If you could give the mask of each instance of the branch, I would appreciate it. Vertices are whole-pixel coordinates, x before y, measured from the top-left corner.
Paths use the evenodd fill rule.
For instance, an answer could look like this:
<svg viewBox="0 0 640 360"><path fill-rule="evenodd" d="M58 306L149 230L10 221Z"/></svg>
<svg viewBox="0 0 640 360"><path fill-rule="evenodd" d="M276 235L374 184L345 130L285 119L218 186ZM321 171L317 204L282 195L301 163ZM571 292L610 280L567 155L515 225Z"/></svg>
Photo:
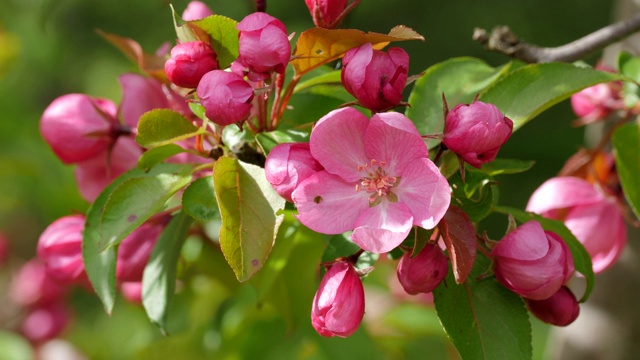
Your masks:
<svg viewBox="0 0 640 360"><path fill-rule="evenodd" d="M474 29L473 39L483 45L486 49L502 53L529 63L560 62L573 62L583 58L591 53L601 49L635 32L640 30L640 12L628 19L612 24L574 41L564 45L551 48L540 47L522 41L506 26L495 27L489 35L485 29L478 28Z"/></svg>

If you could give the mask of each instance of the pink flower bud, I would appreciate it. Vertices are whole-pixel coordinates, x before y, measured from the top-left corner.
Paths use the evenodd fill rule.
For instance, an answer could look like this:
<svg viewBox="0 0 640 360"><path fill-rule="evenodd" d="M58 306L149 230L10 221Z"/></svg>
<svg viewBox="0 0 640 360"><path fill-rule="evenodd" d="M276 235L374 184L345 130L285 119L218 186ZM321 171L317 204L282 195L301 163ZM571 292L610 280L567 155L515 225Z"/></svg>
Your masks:
<svg viewBox="0 0 640 360"><path fill-rule="evenodd" d="M592 184L580 178L567 176L553 178L546 181L533 193L527 205L526 210L538 213L545 217L562 221L583 245L592 258L594 272L599 273L609 268L618 260L624 249L627 241L627 232L624 217L614 198L607 196Z"/></svg>
<svg viewBox="0 0 640 360"><path fill-rule="evenodd" d="M44 263L37 259L33 259L24 264L13 278L9 290L9 296L14 303L23 307L32 307L45 305L60 300L66 290L51 278L47 272Z"/></svg>
<svg viewBox="0 0 640 360"><path fill-rule="evenodd" d="M331 29L337 25L339 20L347 5L348 0L304 0L312 16L314 24L318 27Z"/></svg>
<svg viewBox="0 0 640 360"><path fill-rule="evenodd" d="M85 219L85 215L72 215L60 218L49 225L41 235L39 239L37 250L38 257L45 263L48 274L61 283L66 284L77 282L85 277L84 265L82 258L82 241Z"/></svg>
<svg viewBox="0 0 640 360"><path fill-rule="evenodd" d="M214 14L214 12L204 3L200 1L190 1L182 14L181 18L186 21L190 21L197 20L205 18Z"/></svg>
<svg viewBox="0 0 640 360"><path fill-rule="evenodd" d="M165 223L145 223L135 230L122 241L118 249L116 277L119 281L131 282L134 281L142 281L142 275L154 246L159 236L164 229Z"/></svg>
<svg viewBox="0 0 640 360"><path fill-rule="evenodd" d="M137 282L123 282L121 285L121 292L124 298L128 301L134 304L138 305L142 303L142 282L141 281Z"/></svg>
<svg viewBox="0 0 640 360"><path fill-rule="evenodd" d="M572 292L564 285L561 289L549 298L542 300L534 300L526 299L527 308L539 319L544 322L559 326L566 326L572 323L578 317L580 310L578 302Z"/></svg>
<svg viewBox="0 0 640 360"><path fill-rule="evenodd" d="M361 105L373 111L380 112L390 109L399 104L402 99L402 93L408 78L409 56L403 49L396 47L389 48L387 53L379 50L374 50L371 44L367 43L357 48L350 49L343 57L342 82L347 91L356 98Z"/></svg>
<svg viewBox="0 0 640 360"><path fill-rule="evenodd" d="M497 280L510 290L528 299L539 300L547 299L559 290L561 286L567 282L574 272L573 259L567 246L559 236L552 232L543 230L539 222L529 221L508 234L493 248L491 254L494 259L494 272Z"/></svg>
<svg viewBox="0 0 640 360"><path fill-rule="evenodd" d="M21 328L23 335L33 343L40 343L54 338L60 335L69 322L69 314L63 304L59 303L52 303L32 310L23 321Z"/></svg>
<svg viewBox="0 0 640 360"><path fill-rule="evenodd" d="M400 260L398 264L397 273L398 279L404 289L408 294L415 295L422 293L430 293L437 287L446 276L448 271L448 259L437 245L427 244L420 252L417 256L413 257L411 253L405 253Z"/></svg>
<svg viewBox="0 0 640 360"><path fill-rule="evenodd" d="M444 136L442 141L447 148L459 155L468 163L478 169L484 164L494 160L500 148L511 136L513 126L513 122L502 114L495 105L476 101L470 104L460 104L453 108L446 116L444 128Z"/></svg>
<svg viewBox="0 0 640 360"><path fill-rule="evenodd" d="M615 91L611 85L606 83L602 83L584 89L581 91L572 95L570 100L574 113L578 116L590 120L600 120L605 118L612 112L623 107L620 98L619 92Z"/></svg>
<svg viewBox="0 0 640 360"><path fill-rule="evenodd" d="M266 160L265 167L266 177L276 191L289 202L293 202L291 195L299 183L317 172L322 170L322 166L311 155L309 143L284 143L278 145L271 150Z"/></svg>
<svg viewBox="0 0 640 360"><path fill-rule="evenodd" d="M286 30L285 25L279 20L263 12L256 12L245 17L236 27L240 31L239 38L239 57L238 62L243 64L247 68L249 78L254 81L261 80L269 76L270 72L275 72L283 74L291 56L291 47Z"/></svg>
<svg viewBox="0 0 640 360"><path fill-rule="evenodd" d="M45 110L40 121L40 130L44 139L62 162L69 164L90 159L106 149L112 141L112 130L117 124L115 117L117 109L114 103L105 99L95 99L85 94L69 94L56 98Z"/></svg>
<svg viewBox="0 0 640 360"><path fill-rule="evenodd" d="M236 74L219 70L213 70L203 76L197 88L197 94L202 104L205 108L205 115L212 121L220 125L229 125L244 120L249 116L252 106L251 102L253 98L253 89L249 83L240 76Z"/></svg>
<svg viewBox="0 0 640 360"><path fill-rule="evenodd" d="M171 51L171 58L165 62L165 71L170 81L179 86L187 88L196 88L203 75L212 70L218 69L217 55L211 46L202 41L195 41L177 44Z"/></svg>
<svg viewBox="0 0 640 360"><path fill-rule="evenodd" d="M362 283L354 268L348 262L337 262L327 270L314 297L311 317L313 326L320 335L327 337L339 336L346 337L354 333L359 326L364 314L364 291Z"/></svg>
<svg viewBox="0 0 640 360"><path fill-rule="evenodd" d="M4 266L7 261L9 257L9 253L10 249L9 242L7 238L4 234L0 233L0 269Z"/></svg>
<svg viewBox="0 0 640 360"><path fill-rule="evenodd" d="M74 173L79 190L81 194L86 200L90 202L94 201L103 190L107 186L116 178L125 172L137 166L138 159L142 154L142 149L132 138L120 136L110 152L105 151L94 158L90 160L78 163Z"/></svg>

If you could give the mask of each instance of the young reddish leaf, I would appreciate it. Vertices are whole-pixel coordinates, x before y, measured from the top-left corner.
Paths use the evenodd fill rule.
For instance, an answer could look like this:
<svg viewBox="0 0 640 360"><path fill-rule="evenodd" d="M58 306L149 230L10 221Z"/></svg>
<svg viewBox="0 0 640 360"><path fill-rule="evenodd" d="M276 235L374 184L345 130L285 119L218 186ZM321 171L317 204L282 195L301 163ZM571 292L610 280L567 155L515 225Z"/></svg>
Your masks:
<svg viewBox="0 0 640 360"><path fill-rule="evenodd" d="M340 58L349 50L367 43L371 43L374 49L381 49L393 41L418 40L425 40L422 36L410 28L403 26L397 26L391 30L388 35L370 32L366 33L359 30L351 29L336 29L332 30L321 28L313 28L303 32L298 39L291 63L297 76L300 76L324 64Z"/></svg>
<svg viewBox="0 0 640 360"><path fill-rule="evenodd" d="M460 284L465 282L473 267L476 257L476 234L474 226L465 212L459 208L452 205L448 210L443 219L438 226L447 248L449 252L456 283Z"/></svg>
<svg viewBox="0 0 640 360"><path fill-rule="evenodd" d="M138 65L139 68L156 79L163 82L167 82L167 78L164 69L165 58L151 54L145 53L139 43L132 39L105 32L100 30L96 30L98 34L121 51L125 56Z"/></svg>

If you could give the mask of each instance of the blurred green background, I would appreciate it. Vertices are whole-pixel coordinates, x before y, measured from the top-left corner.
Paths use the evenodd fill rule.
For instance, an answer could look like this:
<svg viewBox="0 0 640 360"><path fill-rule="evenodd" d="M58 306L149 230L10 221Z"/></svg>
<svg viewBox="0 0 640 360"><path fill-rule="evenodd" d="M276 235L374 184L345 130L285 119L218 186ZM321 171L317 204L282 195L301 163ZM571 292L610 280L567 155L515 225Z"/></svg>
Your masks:
<svg viewBox="0 0 640 360"><path fill-rule="evenodd" d="M83 212L87 207L75 187L71 167L61 164L42 140L38 130L39 118L44 108L55 98L67 93L83 93L120 101L120 91L117 78L121 73L138 70L123 55L96 34L96 29L136 39L148 53L175 39L168 0L0 0L0 231L6 234L12 244L12 263L17 264L34 256L38 236L49 223L62 216L78 211ZM445 1L411 0L379 1L363 0L341 26L385 33L395 25L403 24L416 30L426 38L425 42L407 42L400 44L411 56L411 73L415 74L438 62L457 56L477 56L496 66L509 60L504 56L487 52L470 38L475 27L491 28L498 25L508 25L522 38L537 45L556 46L570 41L610 23L613 5L612 1L589 1L588 7L583 0L455 0ZM536 160L536 166L527 173L506 177L500 184L501 204L523 207L532 191L542 182L556 173L569 155L576 151L583 142L583 130L569 126L574 117L566 101L546 112L515 134L501 150L500 157ZM157 337L157 332L137 307L122 305L111 320L101 313L97 299L80 293L73 302L86 318L76 323L90 335L70 334L71 338L81 342L92 341L81 348L101 347L110 358L124 358L128 351ZM288 32L300 32L313 25L303 0L267 0L267 11L287 24ZM443 343L439 333L434 338L422 335L437 333L437 319L432 317L429 324L415 324L421 344L409 344L406 352L394 353L397 358L418 356L434 342L433 358L455 358L455 351ZM217 13L239 20L254 9L252 0L210 1L206 3ZM500 218L490 229L490 235L501 236L507 223ZM186 7L187 1L172 1L178 13ZM134 323L142 329L132 337L131 327ZM253 331L273 331L267 324ZM329 347L342 343L331 340ZM586 60L594 64L596 56Z"/></svg>

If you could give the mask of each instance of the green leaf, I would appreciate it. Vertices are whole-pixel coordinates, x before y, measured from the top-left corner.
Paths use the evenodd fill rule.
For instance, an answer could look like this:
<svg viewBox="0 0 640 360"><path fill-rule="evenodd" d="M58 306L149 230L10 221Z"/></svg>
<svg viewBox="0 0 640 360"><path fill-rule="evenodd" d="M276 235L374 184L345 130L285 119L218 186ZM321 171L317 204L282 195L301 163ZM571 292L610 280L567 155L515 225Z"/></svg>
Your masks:
<svg viewBox="0 0 640 360"><path fill-rule="evenodd" d="M532 220L538 221L544 229L555 233L563 239L571 251L576 271L582 274L586 280L586 286L585 291L579 302L583 302L587 300L593 288L594 282L594 274L592 266L591 257L583 246L563 223L559 221L545 218L537 214L523 211L518 209L500 206L495 208L495 211L504 214L510 214L517 220L522 223Z"/></svg>
<svg viewBox="0 0 640 360"><path fill-rule="evenodd" d="M161 164L161 168L152 175L149 175L127 179L117 186L110 195L103 208L100 217L99 231L100 237L98 244L100 250L104 250L117 244L150 217L162 209L167 200L191 181L192 176L190 167L185 165L169 164Z"/></svg>
<svg viewBox="0 0 640 360"><path fill-rule="evenodd" d="M190 27L196 26L210 36L212 45L217 55L218 64L221 69L228 67L238 56L239 43L238 40L239 32L236 28L237 22L227 17L219 15L213 15L202 19L188 22Z"/></svg>
<svg viewBox="0 0 640 360"><path fill-rule="evenodd" d="M476 223L489 215L497 202L498 190L496 186L490 184L491 180L487 175L477 170L467 168L465 172L465 180L463 182L459 172L456 173L448 180L452 187L452 204L461 208L469 217L472 222Z"/></svg>
<svg viewBox="0 0 640 360"><path fill-rule="evenodd" d="M634 80L636 82L624 82L623 86L624 102L626 107L634 107L637 102L640 101L640 88L637 83L640 82L640 58L632 55L626 52L621 52L618 61L618 68L620 73Z"/></svg>
<svg viewBox="0 0 640 360"><path fill-rule="evenodd" d="M265 155L268 155L271 150L277 145L282 143L305 142L309 142L309 133L291 129L286 130L282 131L263 132L256 135L256 141L262 150Z"/></svg>
<svg viewBox="0 0 640 360"><path fill-rule="evenodd" d="M490 360L494 359L527 360L532 358L532 336L527 311L522 300L519 296L503 287L494 277L477 280L490 266L489 260L483 255L479 254L474 267L466 282L462 284L456 284L452 271L448 273L447 277L433 293L436 309L441 322L459 353L462 359L469 360L479 359Z"/></svg>
<svg viewBox="0 0 640 360"><path fill-rule="evenodd" d="M169 309L173 299L175 289L177 265L181 249L192 221L192 219L183 212L179 212L171 220L159 238L154 248L143 274L142 303L151 322L159 326L164 335L166 333L166 321Z"/></svg>
<svg viewBox="0 0 640 360"><path fill-rule="evenodd" d="M289 102L287 111L285 111L278 125L278 130L289 129L306 129L310 132L312 123L316 122L329 112L337 108L345 102L333 97L301 92L292 96Z"/></svg>
<svg viewBox="0 0 640 360"><path fill-rule="evenodd" d="M640 177L640 129L637 122L632 122L624 125L615 130L612 137L613 145L615 149L616 163L616 167L624 194L636 217L640 219L640 184L638 180Z"/></svg>
<svg viewBox="0 0 640 360"><path fill-rule="evenodd" d="M196 180L188 186L184 192L182 199L183 211L196 220L203 222L205 222L219 218L220 216L214 190L213 179L211 176L206 176Z"/></svg>
<svg viewBox="0 0 640 360"><path fill-rule="evenodd" d="M359 251L360 247L351 240L348 234L339 234L326 237L328 243L322 256L321 260L323 263L328 262L335 260L340 257L347 257L353 255Z"/></svg>
<svg viewBox="0 0 640 360"><path fill-rule="evenodd" d="M563 63L545 63L543 64L533 64L525 66L508 74L481 95L480 100L496 105L505 115L513 121L515 131L546 109L568 98L573 94L587 87L608 81L625 80L623 75L604 72Z"/></svg>
<svg viewBox="0 0 640 360"><path fill-rule="evenodd" d="M294 90L294 94L300 92L308 91L314 87L320 85L342 85L341 75L342 71L340 70L333 70L320 75L309 79L296 85Z"/></svg>
<svg viewBox="0 0 640 360"><path fill-rule="evenodd" d="M151 149L142 154L138 162L138 168L146 171L165 160L173 156L186 151L185 149L175 144L168 144L166 145Z"/></svg>
<svg viewBox="0 0 640 360"><path fill-rule="evenodd" d="M521 173L527 171L532 168L536 161L529 161L514 159L496 159L493 161L482 165L481 171L492 177L498 175L510 174L514 174Z"/></svg>
<svg viewBox="0 0 640 360"><path fill-rule="evenodd" d="M461 57L448 60L434 65L427 69L424 75L416 81L408 100L410 106L406 110L405 115L413 121L421 134L431 134L442 132L444 124L442 94L445 95L450 109L459 103L471 103L475 96L510 69L510 64L495 68L488 65L483 60L467 57ZM434 140L429 143L430 148L435 147L439 142Z"/></svg>
<svg viewBox="0 0 640 360"><path fill-rule="evenodd" d="M26 339L14 333L7 331L0 331L0 348L2 351L0 354L0 360L30 360L35 359L32 347Z"/></svg>
<svg viewBox="0 0 640 360"><path fill-rule="evenodd" d="M203 132L182 115L172 110L166 109L157 109L146 112L142 115L138 124L136 140L142 147L149 148L157 147L192 137Z"/></svg>
<svg viewBox="0 0 640 360"><path fill-rule="evenodd" d="M220 245L227 261L234 271L239 281L244 282L250 278L262 268L273 246L278 229L283 220L283 215L276 215L285 206L285 200L278 195L265 178L264 169L254 165L244 163L232 158L222 157L216 163L214 167L214 187L222 218L222 226L220 234Z"/></svg>

